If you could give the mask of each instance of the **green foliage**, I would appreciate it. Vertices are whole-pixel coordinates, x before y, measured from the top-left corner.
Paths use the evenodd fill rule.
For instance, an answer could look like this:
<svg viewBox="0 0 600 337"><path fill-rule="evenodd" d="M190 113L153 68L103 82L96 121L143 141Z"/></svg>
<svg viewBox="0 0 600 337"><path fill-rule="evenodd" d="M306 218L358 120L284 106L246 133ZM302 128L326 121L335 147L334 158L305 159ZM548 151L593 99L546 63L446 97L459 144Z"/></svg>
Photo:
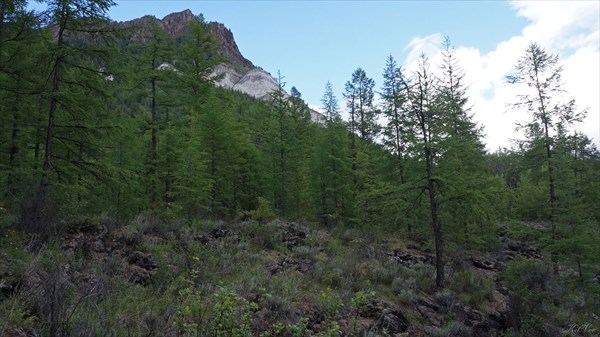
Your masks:
<svg viewBox="0 0 600 337"><path fill-rule="evenodd" d="M3 319L0 324L0 328L3 331L10 326L14 327L18 327L26 329L30 329L34 327L38 318L32 315L31 316L29 309L26 305L26 301L17 296L7 300L3 299L0 303L0 315Z"/></svg>
<svg viewBox="0 0 600 337"><path fill-rule="evenodd" d="M239 217L243 220L252 220L256 221L260 223L266 223L276 219L277 215L271 206L270 202L266 199L262 197L258 197L258 206L256 210L242 211Z"/></svg>
<svg viewBox="0 0 600 337"><path fill-rule="evenodd" d="M224 61L209 25L199 16L191 19L185 35L175 40L151 18L140 27L115 32L105 19L112 0L47 1L50 11L43 15L27 12L25 0L1 3L0 66L0 225L3 275L22 280L32 267L50 280L39 288L41 292L1 299L2 322L68 335L81 323L81 335L151 335L175 322L180 335L248 336L254 307L239 295L268 287L271 294L262 304L282 308L281 320L267 332L275 336L339 336L346 327L334 319L354 309L355 319L374 294L363 289L373 289L406 305L414 305L423 293L436 294L439 302L457 301L482 310L493 297L493 281L467 268L457 271L450 265L449 291L437 291L434 274L443 276L444 258L456 263L469 253L488 255L498 251L497 220L504 224L500 234L513 240L540 243L554 258L562 277L553 276L544 260L514 260L507 267L502 280L514 295L514 309L519 319L515 334L541 335L549 321L582 325L598 310L598 290L594 278L598 270L600 205L600 154L588 137L568 130L569 123L581 118L573 102L558 102L559 60L534 43L526 53L541 62L542 83L530 87L543 95L524 94L515 106L531 112L531 120L523 126L528 139L518 148L485 155L481 130L472 119L462 70L447 39L437 78L424 57L414 76L406 76L391 56L386 63L379 107L374 90L375 82L359 67L345 86L344 97L351 121L342 120L332 85L328 82L322 99L324 114L317 123L311 122L311 111L295 86L286 95L282 75L268 102L215 86L214 69ZM161 266L153 275L153 285L131 287L123 273L121 256L111 255L102 263L83 270L89 249L78 248L66 262L60 259L49 235L98 230L81 226L91 221L96 226L98 215L117 219L106 228L129 222L131 226L121 227L120 244L152 253ZM406 268L389 258L390 241L411 238L419 249L440 249L438 270L426 262ZM289 250L284 241L278 217L310 224L320 222L335 234L306 238L306 242ZM307 293L322 303L327 321L320 332L309 332L308 321L286 311L307 298ZM64 275L66 263L94 281L96 293ZM534 69L525 57L517 62L518 77L511 82L532 82ZM221 227L238 218L245 222L218 239L199 232ZM431 332L435 335L470 334L468 327L452 322ZM28 241L11 230L14 226L43 234ZM48 249L44 258L33 257L22 248L29 241L32 251ZM40 296L52 286L60 290L57 298ZM32 299L40 308L18 302ZM215 286L220 279L233 286ZM351 309L344 311L344 299Z"/></svg>
<svg viewBox="0 0 600 337"><path fill-rule="evenodd" d="M340 329L340 327L339 323L335 322L331 322L330 326L323 332L317 335L320 337L338 337L342 336L343 332Z"/></svg>
<svg viewBox="0 0 600 337"><path fill-rule="evenodd" d="M220 337L247 337L251 336L250 327L250 311L254 306L254 304L249 303L234 292L224 287L219 287L215 294L215 303L213 308L212 327L215 336Z"/></svg>
<svg viewBox="0 0 600 337"><path fill-rule="evenodd" d="M483 308L487 302L491 302L493 299L493 295L494 285L493 280L471 270L466 270L453 274L449 283L449 289L450 289L457 294L461 302L466 304L471 307L476 308Z"/></svg>
<svg viewBox="0 0 600 337"><path fill-rule="evenodd" d="M332 292L331 288L326 288L326 290L322 292L320 297L321 301L325 309L326 317L328 321L333 321L337 313L343 305L342 299L336 297Z"/></svg>
<svg viewBox="0 0 600 337"><path fill-rule="evenodd" d="M533 336L545 336L544 317L550 317L555 309L555 303L557 303L564 289L553 274L551 265L544 261L533 259L518 259L512 261L508 265L506 269L502 274L507 288L513 292L511 309L517 317L517 327L524 335Z"/></svg>

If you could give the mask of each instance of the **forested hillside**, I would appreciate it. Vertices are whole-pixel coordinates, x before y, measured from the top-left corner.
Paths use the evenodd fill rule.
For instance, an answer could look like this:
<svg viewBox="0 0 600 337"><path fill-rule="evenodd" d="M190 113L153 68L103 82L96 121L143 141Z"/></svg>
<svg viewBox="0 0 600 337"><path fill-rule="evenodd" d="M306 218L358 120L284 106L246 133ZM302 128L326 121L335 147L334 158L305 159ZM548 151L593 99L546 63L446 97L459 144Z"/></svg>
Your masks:
<svg viewBox="0 0 600 337"><path fill-rule="evenodd" d="M528 122L519 126L526 138L492 154L485 151L482 129L473 121L462 69L449 39L444 42L443 62L435 65L423 55L415 72L405 71L393 57L382 55L383 83L375 83L358 64L343 89L323 82L322 122L314 122L299 90L285 82L285 71L277 74L277 87L263 100L215 84L226 76L217 67L252 67L252 63L227 48L200 14L182 23L146 18L130 25L112 23L106 14L112 0L49 0L47 13L27 12L25 0L10 0L0 3L0 330L6 336L597 336L600 330L600 152L586 135L573 131L585 113L563 92L560 58L534 42L524 52L506 82L523 89L510 108L528 115Z"/></svg>

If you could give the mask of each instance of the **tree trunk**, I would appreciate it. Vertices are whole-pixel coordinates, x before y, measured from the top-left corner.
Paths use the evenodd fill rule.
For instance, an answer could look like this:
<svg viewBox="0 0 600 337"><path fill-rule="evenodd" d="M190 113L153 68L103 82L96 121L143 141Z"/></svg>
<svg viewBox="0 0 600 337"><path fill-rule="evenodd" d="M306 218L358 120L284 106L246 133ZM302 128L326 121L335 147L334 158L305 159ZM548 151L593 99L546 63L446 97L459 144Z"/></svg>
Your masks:
<svg viewBox="0 0 600 337"><path fill-rule="evenodd" d="M552 161L552 156L549 131L549 118L543 93L544 90L539 80L538 74L540 73L536 63L534 67L535 77L535 84L537 91L540 104L541 119L544 127L544 146L546 151L546 155L548 167L549 181L549 189L551 213L552 242L555 246L558 240L557 229L557 200L555 192L555 184L554 169ZM555 275L559 275L558 258L558 253L554 250L551 254L551 258L553 265L553 271Z"/></svg>
<svg viewBox="0 0 600 337"><path fill-rule="evenodd" d="M157 171L157 122L156 99L156 78L152 78L151 81L152 98L151 103L151 133L150 168L150 201L151 209L155 209L157 201L156 179ZM154 68L154 59L153 61L153 70Z"/></svg>
<svg viewBox="0 0 600 337"><path fill-rule="evenodd" d="M438 216L438 208L435 184L432 175L432 168L431 151L428 145L425 145L426 166L427 178L428 183L427 188L429 193L431 216L434 238L436 254L436 285L439 289L444 287L444 279L443 240L441 226Z"/></svg>
<svg viewBox="0 0 600 337"><path fill-rule="evenodd" d="M214 132L211 138L211 160L210 167L211 177L210 202L211 204L210 208L211 212L211 216L216 219L216 215L217 209L216 211L217 188L217 171L216 148L216 141L214 138Z"/></svg>
<svg viewBox="0 0 600 337"><path fill-rule="evenodd" d="M284 146L283 125L281 125L280 136L280 146L281 144L280 153L280 161L281 181L280 200L281 202L280 207L281 217L284 218L286 217L286 185L285 162L285 151Z"/></svg>
<svg viewBox="0 0 600 337"><path fill-rule="evenodd" d="M32 225L34 231L40 231L46 210L46 200L49 181L49 176L52 169L53 145L55 122L58 104L57 94L60 88L61 82L61 71L63 60L63 56L59 55L54 63L50 96L51 96L49 112L48 113L48 125L46 130L45 143L44 160L42 168L42 173L36 198L34 219ZM59 29L57 41L57 49L60 51L63 45L63 40L66 23L66 18L63 18Z"/></svg>

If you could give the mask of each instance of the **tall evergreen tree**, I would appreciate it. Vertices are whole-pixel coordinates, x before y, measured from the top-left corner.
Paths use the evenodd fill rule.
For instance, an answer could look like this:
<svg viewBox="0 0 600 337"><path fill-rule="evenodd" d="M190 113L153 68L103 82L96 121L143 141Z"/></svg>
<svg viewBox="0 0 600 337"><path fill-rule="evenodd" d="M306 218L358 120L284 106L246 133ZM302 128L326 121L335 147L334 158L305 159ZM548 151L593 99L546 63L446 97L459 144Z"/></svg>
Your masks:
<svg viewBox="0 0 600 337"><path fill-rule="evenodd" d="M558 222L566 225L559 229L561 235L561 239L556 249L566 261L574 263L579 276L580 281L583 281L590 270L584 266L593 262L599 251L594 243L598 240L597 224L600 220L600 207L596 201L600 199L600 152L586 135L576 132L569 134L560 131L556 139L554 156L561 164L556 166L556 175L561 178L556 181L556 187L559 194L560 201L558 212Z"/></svg>
<svg viewBox="0 0 600 337"><path fill-rule="evenodd" d="M97 61L107 55L97 47L103 40L103 36L108 20L105 14L114 3L110 0L47 0L49 20L53 23L54 38L51 43L49 85L47 96L47 125L45 129L45 141L42 171L32 216L28 221L34 230L41 231L48 205L47 201L49 188L52 183L51 175L56 172L57 178L70 183L74 182L73 172L61 165L66 164L74 168L79 184L83 183L82 174L91 175L97 179L102 179L95 158L97 153L93 143L98 129L94 122L89 124L91 118L102 119L102 111L98 108L103 105L91 98L107 98L104 89L105 79ZM87 37L87 42L80 37ZM81 199L78 192L77 200Z"/></svg>
<svg viewBox="0 0 600 337"><path fill-rule="evenodd" d="M480 130L472 120L467 103L466 88L463 84L464 72L459 65L449 38L445 37L442 53L441 75L435 99L436 109L442 114L438 116L442 128L438 131L444 134L438 146L437 172L439 177L446 183L442 186L444 197L444 203L441 209L443 216L449 225L461 226L447 231L454 234L461 233L462 241L458 246L463 249L475 242L486 244L483 239L491 230L484 229L484 224L490 223L491 210L493 203L490 198L491 194L491 189L494 185L486 171L485 154L484 146L480 139ZM479 231L475 237L470 234L473 228L469 226L474 224Z"/></svg>
<svg viewBox="0 0 600 337"><path fill-rule="evenodd" d="M36 165L35 158L32 152L27 150L34 148L36 127L40 118L38 112L44 79L39 75L46 71L44 63L38 61L47 55L47 49L44 42L44 36L39 28L40 21L38 17L32 13L25 10L25 1L8 1L0 5L0 164L0 204L5 200L10 203L3 206L13 209L18 206L16 202L30 189L33 183L30 179L38 174L33 171Z"/></svg>
<svg viewBox="0 0 600 337"><path fill-rule="evenodd" d="M311 123L311 113L307 105L302 99L301 93L294 87L290 88L289 107L289 129L288 136L289 142L288 169L290 192L289 194L293 201L290 208L296 219L306 218L308 214L308 205L309 166L312 161L311 154L312 147L310 146L314 129Z"/></svg>
<svg viewBox="0 0 600 337"><path fill-rule="evenodd" d="M351 184L349 155L348 151L349 147L347 133L347 128L341 117L336 98L331 83L327 82L321 102L326 119L325 126L319 129L315 144L315 158L313 168L313 180L316 192L314 198L319 220L325 225L333 226L345 221L350 217L352 205L349 191Z"/></svg>
<svg viewBox="0 0 600 337"><path fill-rule="evenodd" d="M383 75L384 80L381 93L382 103L382 113L387 119L387 124L383 129L383 142L396 158L400 184L405 183L404 160L406 153L406 145L409 126L409 120L406 115L406 104L408 92L408 85L407 80L402 72L401 67L397 65L395 59L390 55L386 61L386 65Z"/></svg>
<svg viewBox="0 0 600 337"><path fill-rule="evenodd" d="M361 68L357 68L353 73L350 81L346 82L344 96L347 101L347 105L350 115L350 125L352 133L356 133L361 140L372 140L377 136L379 128L376 121L376 110L374 104L374 93L373 89L375 84L373 80L367 76L365 71Z"/></svg>
<svg viewBox="0 0 600 337"><path fill-rule="evenodd" d="M289 119L289 103L284 90L285 83L279 70L277 80L278 87L270 93L274 116L276 118L277 136L276 145L273 149L274 160L277 155L276 162L278 166L278 170L277 177L279 178L278 185L279 189L276 195L275 201L281 217L285 218L287 214L287 193L286 186L287 154Z"/></svg>
<svg viewBox="0 0 600 337"><path fill-rule="evenodd" d="M434 173L435 161L435 156L438 151L437 146L441 140L442 134L440 130L440 112L436 111L435 100L435 80L429 68L430 66L428 59L423 54L420 59L418 68L414 75L413 82L409 96L410 102L410 112L415 119L414 140L415 150L418 151L420 157L425 166L424 169L426 186L425 184L424 189L428 191L430 216L434 237L436 260L436 286L442 288L445 282L444 271L444 242L442 228L439 211L439 181Z"/></svg>
<svg viewBox="0 0 600 337"><path fill-rule="evenodd" d="M364 213L359 218L370 221L374 218L369 216L372 201L369 197L371 190L374 186L373 158L371 156L371 144L379 133L379 126L376 120L377 112L374 102L374 81L368 77L363 69L357 68L353 73L350 81L346 82L344 95L350 115L350 129L352 168L354 185L353 190L354 198L357 206L356 210Z"/></svg>
<svg viewBox="0 0 600 337"><path fill-rule="evenodd" d="M208 25L201 16L195 16L188 24L188 30L181 43L176 64L177 70L175 89L179 94L176 103L182 105L183 115L184 132L179 134L176 149L178 161L186 164L177 166L177 171L174 175L173 187L175 199L183 208L188 220L199 215L201 211L209 212L213 216L217 216L219 207L218 194L219 188L217 182L217 167L222 165L217 162L218 147L222 147L228 141L221 138L228 136L224 130L223 119L229 111L224 111L219 114L213 87L215 79L213 73L215 66L223 60L217 55L216 41Z"/></svg>
<svg viewBox="0 0 600 337"><path fill-rule="evenodd" d="M525 132L527 139L526 145L532 154L537 155L543 153L540 164L546 168L545 173L548 179L548 190L550 209L550 217L553 245L559 240L557 225L558 213L558 200L556 188L556 177L557 164L554 159L555 145L558 130L582 119L585 113L577 112L574 100L564 103L559 100L563 90L561 78L562 68L558 63L558 56L551 54L536 43L531 43L527 48L524 54L518 61L515 68L515 74L507 77L508 83L516 85L524 84L518 87L525 92L517 97L517 102L513 104L513 108L528 111L530 118L528 122L517 126ZM558 254L553 251L552 256L555 274L558 274Z"/></svg>
<svg viewBox="0 0 600 337"><path fill-rule="evenodd" d="M136 58L135 88L138 96L149 111L148 127L150 135L148 158L146 162L146 173L149 198L149 207L157 210L160 193L161 175L159 164L159 133L163 119L160 115L160 109L166 105L165 98L168 88L168 79L173 76L172 60L174 55L171 39L164 30L157 25L155 21L150 21L143 29L145 44L138 46L139 51Z"/></svg>

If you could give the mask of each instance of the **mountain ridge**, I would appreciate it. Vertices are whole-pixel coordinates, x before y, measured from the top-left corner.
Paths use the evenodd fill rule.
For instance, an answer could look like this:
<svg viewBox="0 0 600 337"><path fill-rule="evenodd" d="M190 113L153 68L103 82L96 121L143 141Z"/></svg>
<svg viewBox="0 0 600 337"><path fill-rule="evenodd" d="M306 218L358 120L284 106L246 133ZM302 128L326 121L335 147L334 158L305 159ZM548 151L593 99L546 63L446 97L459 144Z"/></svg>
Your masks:
<svg viewBox="0 0 600 337"><path fill-rule="evenodd" d="M215 70L215 75L220 75L221 79L215 83L216 85L241 92L262 100L270 99L270 92L277 89L277 82L270 73L255 65L241 54L231 30L222 23L216 22L209 22L208 24L219 45L218 52L227 62L218 66ZM183 37L187 30L187 24L195 17L191 10L187 9L180 12L171 13L160 19L150 15L126 21L114 22L118 27L131 28L133 32L129 38L129 42L145 43L143 27L153 21L170 36L176 39Z"/></svg>

